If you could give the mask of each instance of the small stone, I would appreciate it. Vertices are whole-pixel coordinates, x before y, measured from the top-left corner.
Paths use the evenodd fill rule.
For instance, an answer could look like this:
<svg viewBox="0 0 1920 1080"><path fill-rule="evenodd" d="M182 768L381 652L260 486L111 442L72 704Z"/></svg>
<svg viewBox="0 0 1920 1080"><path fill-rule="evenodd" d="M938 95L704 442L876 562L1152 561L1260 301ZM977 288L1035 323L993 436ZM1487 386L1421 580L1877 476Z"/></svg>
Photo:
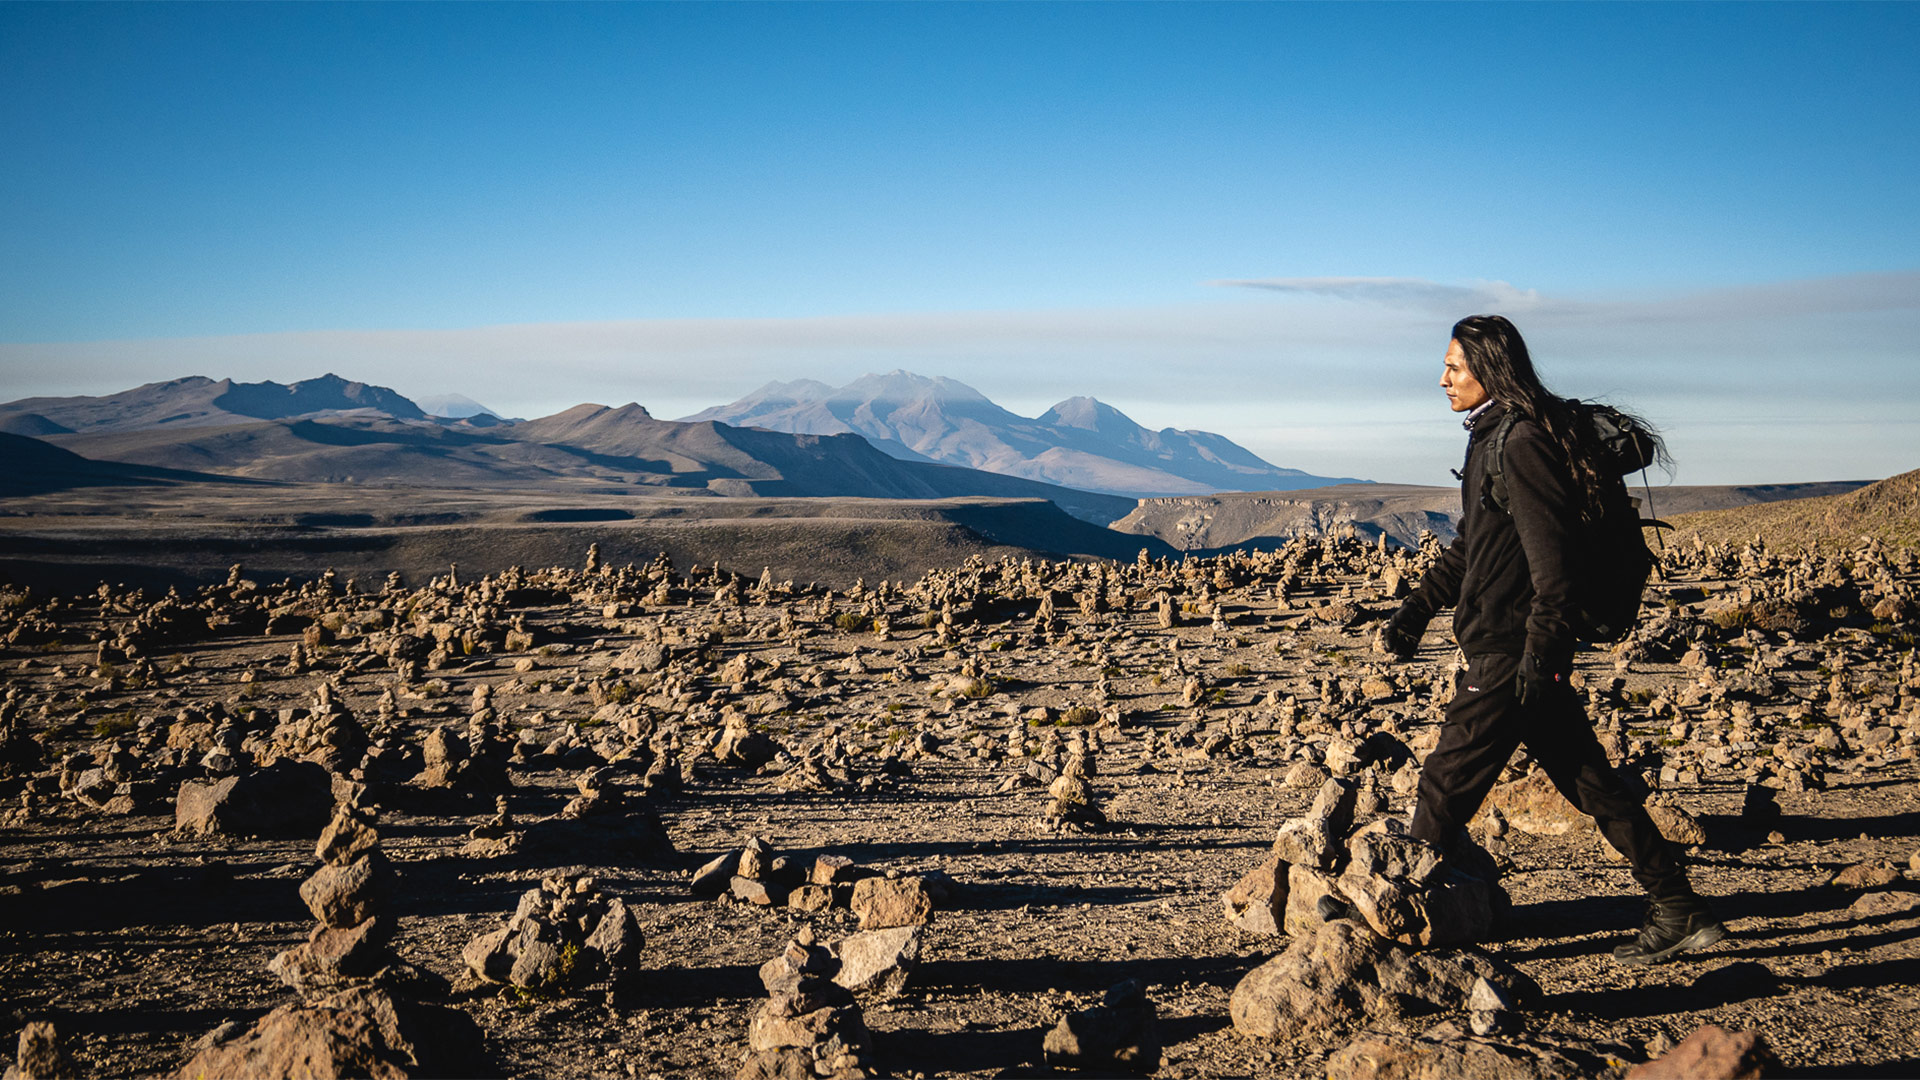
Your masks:
<svg viewBox="0 0 1920 1080"><path fill-rule="evenodd" d="M1544 771L1536 771L1520 779L1497 785L1490 791L1485 805L1500 812L1512 827L1533 835L1558 836L1590 827L1592 820L1576 810L1554 786Z"/></svg>
<svg viewBox="0 0 1920 1080"><path fill-rule="evenodd" d="M1336 837L1330 832L1325 823L1305 816L1287 821L1277 832L1272 851L1280 860L1295 866L1303 866L1332 870L1339 848Z"/></svg>
<svg viewBox="0 0 1920 1080"><path fill-rule="evenodd" d="M771 846L763 839L755 837L749 840L739 859L736 876L757 880L764 880L771 873L774 856Z"/></svg>
<svg viewBox="0 0 1920 1080"><path fill-rule="evenodd" d="M855 882L850 906L864 930L923 925L930 921L934 902L924 882L920 877L904 877L893 879L882 877L868 877Z"/></svg>
<svg viewBox="0 0 1920 1080"><path fill-rule="evenodd" d="M1466 1006L1469 1010L1484 1011L1515 1011L1518 1006L1509 992L1484 978L1475 979L1472 989L1467 996Z"/></svg>
<svg viewBox="0 0 1920 1080"><path fill-rule="evenodd" d="M1517 1033L1522 1027L1518 1013L1507 1010L1495 1010L1473 1009L1468 1012L1469 1028L1474 1035L1484 1037Z"/></svg>
<svg viewBox="0 0 1920 1080"><path fill-rule="evenodd" d="M1311 761L1300 761L1291 766L1282 781L1283 786L1294 789L1317 788L1327 780L1330 774L1324 769Z"/></svg>
<svg viewBox="0 0 1920 1080"><path fill-rule="evenodd" d="M1055 779L1049 786L1049 796L1060 802L1089 806L1094 802L1092 790L1083 777L1064 774Z"/></svg>
<svg viewBox="0 0 1920 1080"><path fill-rule="evenodd" d="M775 906L778 901L766 882L742 876L735 875L730 882L730 892L737 899L755 906L766 907Z"/></svg>
<svg viewBox="0 0 1920 1080"><path fill-rule="evenodd" d="M543 941L522 941L520 954L513 961L508 978L513 985L531 988L540 988L560 981L561 949L552 943Z"/></svg>
<svg viewBox="0 0 1920 1080"><path fill-rule="evenodd" d="M853 860L846 856L831 854L822 854L817 857L810 871L809 880L811 884L819 886L828 886L853 880L857 868Z"/></svg>
<svg viewBox="0 0 1920 1080"><path fill-rule="evenodd" d="M342 806L322 832L316 845L315 854L322 862L334 865L345 865L375 849L378 843L378 833Z"/></svg>
<svg viewBox="0 0 1920 1080"><path fill-rule="evenodd" d="M1647 801L1645 807L1650 817L1664 838L1675 844L1688 847L1705 844L1708 838L1705 830L1699 819L1679 806L1669 797L1655 795Z"/></svg>
<svg viewBox="0 0 1920 1080"><path fill-rule="evenodd" d="M463 949L462 958L469 969L477 976L488 982L507 983L513 964L513 956L509 949L509 939L516 935L512 929L503 927L475 937Z"/></svg>
<svg viewBox="0 0 1920 1080"><path fill-rule="evenodd" d="M353 928L371 917L382 885L380 871L385 864L376 862L377 854L362 857L347 865L324 865L300 886L299 894L317 920L324 925L337 928Z"/></svg>
<svg viewBox="0 0 1920 1080"><path fill-rule="evenodd" d="M1904 875L1890 863L1882 860L1859 863L1836 872L1828 884L1848 889L1877 889L1901 881Z"/></svg>
<svg viewBox="0 0 1920 1080"><path fill-rule="evenodd" d="M708 899L716 898L728 891L731 880L741 862L742 852L735 851L722 854L702 865L695 873L690 883L689 889L695 896Z"/></svg>
<svg viewBox="0 0 1920 1080"><path fill-rule="evenodd" d="M1754 1080L1781 1072L1781 1064L1757 1032L1729 1032L1715 1025L1705 1025L1695 1031L1671 1050L1656 1060L1632 1067L1627 1074L1627 1080Z"/></svg>
<svg viewBox="0 0 1920 1080"><path fill-rule="evenodd" d="M830 887L813 884L804 884L795 888L787 895L786 906L792 910L811 913L825 912L832 907L833 891Z"/></svg>
<svg viewBox="0 0 1920 1080"><path fill-rule="evenodd" d="M1270 853L1262 863L1244 876L1222 896L1222 903L1226 917L1233 925L1252 933L1273 936L1281 934L1287 902L1288 867L1277 853Z"/></svg>
<svg viewBox="0 0 1920 1080"><path fill-rule="evenodd" d="M852 991L877 997L892 997L902 990L919 959L924 929L918 925L860 932L843 939L832 948L841 966L833 982Z"/></svg>
<svg viewBox="0 0 1920 1080"><path fill-rule="evenodd" d="M1163 1054L1157 1028L1157 1010L1137 980L1128 980L1108 990L1103 1004L1068 1014L1046 1035L1042 1046L1047 1065L1057 1069L1076 1069L1092 1075L1148 1075L1158 1070Z"/></svg>

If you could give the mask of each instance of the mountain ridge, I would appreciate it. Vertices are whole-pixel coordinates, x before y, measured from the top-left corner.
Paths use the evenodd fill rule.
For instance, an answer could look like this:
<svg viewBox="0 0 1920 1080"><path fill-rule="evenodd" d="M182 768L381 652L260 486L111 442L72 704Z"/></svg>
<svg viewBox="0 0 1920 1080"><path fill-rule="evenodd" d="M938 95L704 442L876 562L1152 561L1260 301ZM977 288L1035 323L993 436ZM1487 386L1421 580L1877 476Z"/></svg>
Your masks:
<svg viewBox="0 0 1920 1080"><path fill-rule="evenodd" d="M1274 466L1222 436L1210 432L1165 428L1155 432L1139 425L1121 411L1093 397L1069 397L1033 420L1016 415L958 380L895 369L884 374L867 374L837 389L815 380L768 383L738 400L681 418L683 422L715 421L793 433L862 435L886 452L911 460L931 460L1131 498L1241 491L1285 490L1364 482L1351 478L1315 476L1301 470Z"/></svg>
<svg viewBox="0 0 1920 1080"><path fill-rule="evenodd" d="M427 414L408 398L388 388L351 380L330 373L284 385L273 381L240 384L227 377L218 381L198 375L150 383L108 395L28 398L0 404L0 432L32 436L86 432L127 432L167 426L220 426L252 420L271 420L323 414L369 411L401 419L426 420Z"/></svg>
<svg viewBox="0 0 1920 1080"><path fill-rule="evenodd" d="M68 430L37 436L40 442L103 462L261 480L494 490L587 489L636 495L676 493L721 496L931 499L975 496L1046 499L1079 519L1103 526L1129 510L1132 501L989 472L895 459L856 435L795 435L710 422L684 423L655 419L643 406L583 404L539 420L485 425L439 418L390 415L376 407L265 418L248 417L211 404L230 392L230 384L196 377L95 399L31 399L25 408L0 406L0 418L32 416ZM284 400L301 398L289 388L272 383L236 403L260 411L286 411ZM336 378L306 400L336 405L350 384ZM40 410L72 422L60 426Z"/></svg>

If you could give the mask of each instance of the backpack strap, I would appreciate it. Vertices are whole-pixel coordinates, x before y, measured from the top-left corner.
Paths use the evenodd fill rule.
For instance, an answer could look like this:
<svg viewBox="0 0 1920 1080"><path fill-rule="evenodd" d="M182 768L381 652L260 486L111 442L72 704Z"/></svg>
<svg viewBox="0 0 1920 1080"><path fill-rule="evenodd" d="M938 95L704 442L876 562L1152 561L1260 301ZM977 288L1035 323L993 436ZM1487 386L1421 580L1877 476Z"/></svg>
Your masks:
<svg viewBox="0 0 1920 1080"><path fill-rule="evenodd" d="M1511 429L1518 420L1518 412L1509 407L1489 437L1490 441L1487 452L1487 481L1486 496L1494 507L1504 513L1510 513L1509 496L1504 470L1504 444Z"/></svg>

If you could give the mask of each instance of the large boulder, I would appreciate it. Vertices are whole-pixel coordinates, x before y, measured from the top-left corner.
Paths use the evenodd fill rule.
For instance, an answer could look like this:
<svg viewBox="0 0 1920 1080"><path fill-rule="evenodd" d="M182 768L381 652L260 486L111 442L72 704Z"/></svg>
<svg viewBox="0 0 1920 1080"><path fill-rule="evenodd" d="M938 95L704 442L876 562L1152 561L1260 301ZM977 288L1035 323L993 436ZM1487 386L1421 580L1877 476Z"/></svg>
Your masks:
<svg viewBox="0 0 1920 1080"><path fill-rule="evenodd" d="M310 1003L289 1004L272 1011L238 1037L206 1047L175 1074L182 1080L291 1080L318 1077L364 1077L386 1080L414 1077L474 1075L482 1034L469 1016L460 1010L403 1001L376 987L356 986Z"/></svg>
<svg viewBox="0 0 1920 1080"><path fill-rule="evenodd" d="M1229 1010L1235 1027L1246 1035L1268 1039L1287 1039L1354 1028L1367 1022L1462 1007L1482 978L1510 1001L1523 1001L1538 995L1538 985L1510 965L1472 949L1444 948L1416 951L1378 935L1357 920L1338 919L1321 924L1313 933L1296 938L1286 951L1247 974L1232 993Z"/></svg>

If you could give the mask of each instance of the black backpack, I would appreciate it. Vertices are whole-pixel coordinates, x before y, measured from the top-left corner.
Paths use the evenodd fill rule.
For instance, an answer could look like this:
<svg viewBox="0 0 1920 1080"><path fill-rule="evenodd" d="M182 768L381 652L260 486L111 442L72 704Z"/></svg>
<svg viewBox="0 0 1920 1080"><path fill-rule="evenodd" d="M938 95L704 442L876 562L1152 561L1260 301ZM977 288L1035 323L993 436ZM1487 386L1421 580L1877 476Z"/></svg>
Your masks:
<svg viewBox="0 0 1920 1080"><path fill-rule="evenodd" d="M1578 420L1601 449L1607 478L1599 515L1581 531L1581 563L1587 570L1576 583L1573 631L1580 640L1603 643L1621 641L1638 621L1642 595L1656 562L1643 536L1643 527L1670 528L1665 522L1640 517L1638 503L1627 491L1624 477L1653 463L1657 445L1651 433L1628 416L1609 406L1571 401ZM1509 408L1489 438L1487 498L1500 512L1511 513L1503 463L1504 442L1519 414Z"/></svg>

